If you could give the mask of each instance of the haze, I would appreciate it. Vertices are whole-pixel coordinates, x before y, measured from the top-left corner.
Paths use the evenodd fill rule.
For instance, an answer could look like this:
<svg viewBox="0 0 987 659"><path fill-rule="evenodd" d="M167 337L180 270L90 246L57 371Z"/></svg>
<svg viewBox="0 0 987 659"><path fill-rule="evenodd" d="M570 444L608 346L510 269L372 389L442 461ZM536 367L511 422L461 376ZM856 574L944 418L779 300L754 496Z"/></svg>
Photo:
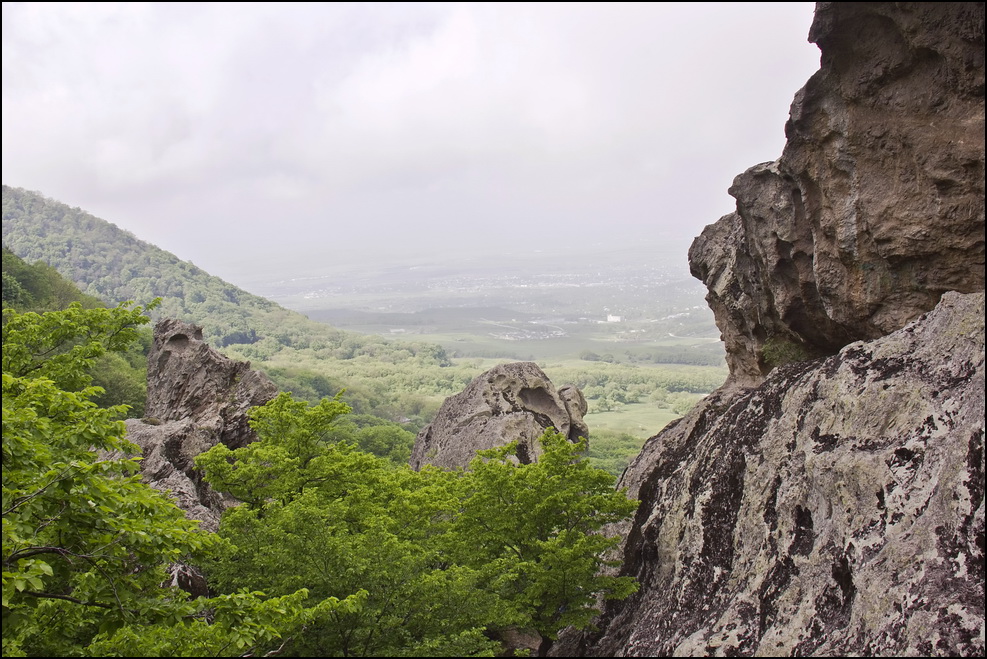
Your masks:
<svg viewBox="0 0 987 659"><path fill-rule="evenodd" d="M411 256L426 259L509 251L587 254L596 249L630 247L683 260L690 239L734 206L726 191L735 175L754 164L780 156L790 100L818 66L818 49L806 41L814 4L299 4L3 4L3 180L86 210L237 284L256 271L288 270L302 263L349 263Z"/></svg>

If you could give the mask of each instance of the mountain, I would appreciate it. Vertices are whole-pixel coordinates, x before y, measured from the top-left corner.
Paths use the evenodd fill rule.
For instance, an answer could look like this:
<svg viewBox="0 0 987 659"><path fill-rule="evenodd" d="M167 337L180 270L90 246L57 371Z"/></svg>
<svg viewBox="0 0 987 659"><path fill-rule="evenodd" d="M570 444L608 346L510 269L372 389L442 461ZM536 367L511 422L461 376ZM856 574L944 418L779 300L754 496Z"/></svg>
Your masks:
<svg viewBox="0 0 987 659"><path fill-rule="evenodd" d="M380 412L392 418L420 418L439 406L442 394L451 393L478 373L476 368L464 373L452 366L441 347L421 342L396 342L377 337L338 330L234 286L104 220L34 192L3 186L3 210L2 233L4 246L25 261L53 268L76 284L85 293L114 305L129 300L145 306L158 296L163 300L151 319L172 318L200 324L205 342L228 351L236 358L261 362L280 388L310 400L330 396L347 386L348 399L358 412ZM397 387L379 371L367 375L363 362L388 363L406 379L413 377L406 371L427 368L437 390L399 397L411 388Z"/></svg>
<svg viewBox="0 0 987 659"><path fill-rule="evenodd" d="M266 299L249 293L155 246L140 240L115 225L35 192L3 186L3 244L28 262L43 261L79 285L83 292L115 304L128 300L144 305L156 297L162 297L162 304L153 316L193 320L203 326L204 338L217 347L239 344L253 344L268 338L282 345L306 346L320 340L335 345L355 336L309 320Z"/></svg>
<svg viewBox="0 0 987 659"><path fill-rule="evenodd" d="M703 281L726 344L731 375L726 385L646 443L618 484L642 502L634 521L608 531L622 537L619 574L637 577L641 590L624 601L607 603L593 633L566 633L552 651L556 656L893 656L983 656L985 632L984 310L984 3L818 3L809 38L821 49L821 68L794 97L783 156L739 175L731 189L738 209L707 228L689 250L693 273Z"/></svg>

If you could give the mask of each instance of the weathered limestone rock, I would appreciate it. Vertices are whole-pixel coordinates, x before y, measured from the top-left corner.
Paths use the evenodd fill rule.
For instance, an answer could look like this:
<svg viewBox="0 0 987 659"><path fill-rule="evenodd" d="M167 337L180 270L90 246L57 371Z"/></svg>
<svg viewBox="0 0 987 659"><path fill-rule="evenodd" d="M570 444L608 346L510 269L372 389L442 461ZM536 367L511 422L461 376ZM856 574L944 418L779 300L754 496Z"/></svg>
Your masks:
<svg viewBox="0 0 987 659"><path fill-rule="evenodd" d="M625 536L622 572L640 580L640 591L624 602L608 603L595 634L568 634L552 651L559 656L786 655L984 655L984 534L984 294L947 293L933 312L885 338L848 344L836 356L779 367L755 390L721 389L649 442L628 469L620 485L642 501L636 519L611 531Z"/></svg>
<svg viewBox="0 0 987 659"><path fill-rule="evenodd" d="M277 394L276 388L265 375L250 369L250 364L229 359L203 342L201 327L173 319L164 319L156 325L153 345L149 354L148 389L146 416L163 421L193 420L197 425L213 432L219 441L234 449L256 439L247 423L246 413L251 407L264 404Z"/></svg>
<svg viewBox="0 0 987 659"><path fill-rule="evenodd" d="M587 408L585 399L579 389L568 384L557 391L547 376L536 364L529 362L517 362L499 365L475 378L463 392L446 399L432 423L420 432L413 447L410 463L415 470L428 463L447 468L466 467L478 451L501 446L515 440L519 440L519 458L523 464L533 462L542 449L537 441L547 427L553 427L574 441L579 437L588 437L588 430L582 418Z"/></svg>
<svg viewBox="0 0 987 659"><path fill-rule="evenodd" d="M882 337L932 308L946 290L969 292L984 290L984 9L983 3L819 3L809 38L821 48L821 68L795 97L786 131L788 141L780 161L758 165L737 177L729 192L737 199L737 210L706 229L689 250L692 272L709 287L708 299L725 340L732 381L744 385L757 384L774 366L797 359L832 354L849 342Z"/></svg>
<svg viewBox="0 0 987 659"><path fill-rule="evenodd" d="M247 412L251 407L264 404L277 395L276 387L262 374L250 369L249 363L232 361L203 342L201 328L178 320L164 319L156 325L153 345L148 358L148 394L145 418L127 420L128 438L143 449L142 473L145 480L157 489L168 490L189 518L201 520L204 528L215 530L226 502L203 482L200 474L193 469L193 457L220 443L236 449L256 439L247 422Z"/></svg>
<svg viewBox="0 0 987 659"><path fill-rule="evenodd" d="M985 650L984 389L984 3L818 3L810 38L822 50L821 69L794 98L783 157L747 170L730 187L738 209L707 228L689 250L693 274L703 280L727 349L731 380L682 419L648 441L619 483L642 502L635 519L608 531L624 538L616 571L639 578L641 590L623 602L608 602L593 634L567 631L551 653L559 656L780 655L983 655Z"/></svg>

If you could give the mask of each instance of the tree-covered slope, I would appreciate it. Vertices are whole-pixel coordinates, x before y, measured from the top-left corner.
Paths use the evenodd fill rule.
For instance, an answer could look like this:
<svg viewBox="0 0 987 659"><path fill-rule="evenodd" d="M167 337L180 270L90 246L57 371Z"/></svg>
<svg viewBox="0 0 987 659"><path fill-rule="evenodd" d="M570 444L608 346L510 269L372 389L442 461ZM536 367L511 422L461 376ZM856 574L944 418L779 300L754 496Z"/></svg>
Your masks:
<svg viewBox="0 0 987 659"><path fill-rule="evenodd" d="M100 299L82 293L75 284L64 277L54 268L41 261L30 265L4 246L2 252L2 296L3 308L23 313L28 312L40 313L65 310L73 303L79 303L85 310L107 306ZM96 359L90 373L96 386L101 387L104 391L93 395L92 400L102 407L128 405L131 416L142 416L146 395L146 357L152 334L148 328L142 328L138 333L136 342L125 350L106 352ZM5 314L3 322L8 322Z"/></svg>
<svg viewBox="0 0 987 659"><path fill-rule="evenodd" d="M61 275L56 269L41 261L31 264L25 261L4 246L2 250L2 305L22 312L31 311L39 313L46 311L65 309L73 302L78 302L85 308L105 306L98 298L82 293L76 285Z"/></svg>
<svg viewBox="0 0 987 659"><path fill-rule="evenodd" d="M316 336L339 340L339 334L324 325L318 325L263 298L252 295L155 246L140 240L115 225L35 192L3 186L3 242L17 255L29 262L41 260L78 284L85 293L113 303L131 300L143 305L160 296L163 301L155 315L182 318L202 324L208 341L219 346L254 342L266 336L273 336L286 344L305 338L310 340Z"/></svg>
<svg viewBox="0 0 987 659"><path fill-rule="evenodd" d="M205 340L218 347L240 344L253 344L268 338L280 346L299 348L328 347L340 349L337 357L345 359L362 354L387 353L395 345L385 340L337 330L247 292L158 247L138 239L131 233L81 210L48 198L39 193L3 186L3 243L13 252L28 262L43 261L74 282L86 293L113 304L129 300L145 305L158 296L163 300L151 317L174 317L203 325ZM444 355L432 345L402 343L397 350L440 363L444 361Z"/></svg>

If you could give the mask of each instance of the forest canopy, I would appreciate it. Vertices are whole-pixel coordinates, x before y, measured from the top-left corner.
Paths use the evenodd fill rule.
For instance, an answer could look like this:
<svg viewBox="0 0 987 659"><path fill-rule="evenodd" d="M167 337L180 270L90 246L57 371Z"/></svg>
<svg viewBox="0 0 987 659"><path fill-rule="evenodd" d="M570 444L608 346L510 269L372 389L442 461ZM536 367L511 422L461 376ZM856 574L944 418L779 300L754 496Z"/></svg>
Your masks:
<svg viewBox="0 0 987 659"><path fill-rule="evenodd" d="M104 353L125 350L148 320L142 307L85 308L74 302L67 310L42 313L3 311L3 655L224 656L271 652L317 656L487 655L499 649L503 634L513 629L536 632L547 646L563 626L588 626L599 598L622 598L637 588L631 579L598 574L606 552L617 540L596 533L603 525L627 518L637 506L613 488L613 476L589 466L581 454L585 448L549 430L542 439L545 453L536 464L520 465L511 455L515 445L481 453L467 471L415 470L361 450L345 424L351 409L337 397L312 405L284 393L250 413L259 441L237 450L219 445L197 459L206 480L243 501L225 512L218 535L202 531L165 497L140 481L136 447L124 438L123 406L97 407L90 371ZM202 570L217 595L194 597L176 586L175 573L185 565Z"/></svg>

